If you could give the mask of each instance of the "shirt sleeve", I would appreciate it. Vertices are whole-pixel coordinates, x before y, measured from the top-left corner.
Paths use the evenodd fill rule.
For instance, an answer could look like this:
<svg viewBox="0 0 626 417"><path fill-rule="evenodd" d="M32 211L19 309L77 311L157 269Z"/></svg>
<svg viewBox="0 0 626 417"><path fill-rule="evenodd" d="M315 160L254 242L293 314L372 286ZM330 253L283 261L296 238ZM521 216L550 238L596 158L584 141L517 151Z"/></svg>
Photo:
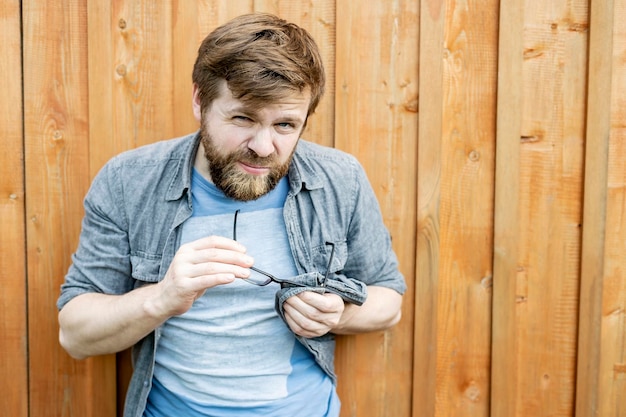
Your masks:
<svg viewBox="0 0 626 417"><path fill-rule="evenodd" d="M392 241L388 230L384 223L379 204L366 174L361 165L357 163L354 188L354 205L347 238L348 250L348 258L344 270L345 275L351 278L359 279L367 285L383 286L392 289L403 295L406 290L406 284L403 276L399 270L397 257L392 247Z"/></svg>
<svg viewBox="0 0 626 417"><path fill-rule="evenodd" d="M85 212L77 250L72 256L72 263L65 277L65 281L61 287L60 295L57 301L57 309L62 309L65 304L80 294L89 293L122 294L131 290L133 285L129 252L128 224L124 214L122 201L122 186L114 162L109 162L98 174L94 180L84 200L84 206Z"/></svg>

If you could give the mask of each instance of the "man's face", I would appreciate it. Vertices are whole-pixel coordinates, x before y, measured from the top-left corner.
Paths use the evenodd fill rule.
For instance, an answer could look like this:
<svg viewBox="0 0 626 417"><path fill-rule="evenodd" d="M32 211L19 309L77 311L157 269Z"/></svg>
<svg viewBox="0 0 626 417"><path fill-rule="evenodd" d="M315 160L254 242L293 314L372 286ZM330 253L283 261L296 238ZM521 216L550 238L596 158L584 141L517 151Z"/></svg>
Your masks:
<svg viewBox="0 0 626 417"><path fill-rule="evenodd" d="M309 92L295 93L278 102L256 109L233 97L225 82L223 82L220 95L202 115L197 90L194 88L194 114L201 124L201 144L195 164L197 169L229 197L241 201L248 201L256 199L272 190L282 177L286 175L297 143L306 121L310 99Z"/></svg>

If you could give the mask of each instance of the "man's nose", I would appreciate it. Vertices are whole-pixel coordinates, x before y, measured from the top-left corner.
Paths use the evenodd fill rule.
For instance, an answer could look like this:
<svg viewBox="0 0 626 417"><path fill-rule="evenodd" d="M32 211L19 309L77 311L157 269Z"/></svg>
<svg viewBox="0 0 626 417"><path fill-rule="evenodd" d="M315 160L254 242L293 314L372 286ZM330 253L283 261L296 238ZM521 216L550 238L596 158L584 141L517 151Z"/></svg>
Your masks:
<svg viewBox="0 0 626 417"><path fill-rule="evenodd" d="M268 128L259 128L255 133L253 137L248 141L248 148L255 152L259 157L266 157L270 155L274 152L273 138L272 137L271 130Z"/></svg>

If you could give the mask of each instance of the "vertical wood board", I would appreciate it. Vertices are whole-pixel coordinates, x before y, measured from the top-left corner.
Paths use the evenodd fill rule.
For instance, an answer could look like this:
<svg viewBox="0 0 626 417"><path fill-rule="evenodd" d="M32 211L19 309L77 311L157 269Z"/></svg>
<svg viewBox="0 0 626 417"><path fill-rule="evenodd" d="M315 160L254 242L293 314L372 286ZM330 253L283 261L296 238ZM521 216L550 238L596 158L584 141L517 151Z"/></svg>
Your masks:
<svg viewBox="0 0 626 417"><path fill-rule="evenodd" d="M519 363L535 363L533 368L520 367L518 387L519 392L517 415L549 415L567 417L573 413L576 351L580 253L583 173L583 148L585 132L586 61L588 16L586 1L554 0L550 2L528 0L525 5L522 125L520 152L520 210L519 259L520 276L518 298L519 311L518 322L523 342L519 344Z"/></svg>
<svg viewBox="0 0 626 417"><path fill-rule="evenodd" d="M193 115L192 108L192 72L199 45L198 39L199 35L199 6L197 2L191 2L183 0L178 0L172 4L172 66L172 76L173 96L172 100L173 136L180 136L192 132L198 128L198 123Z"/></svg>
<svg viewBox="0 0 626 417"><path fill-rule="evenodd" d="M89 46L89 88L90 98L95 94L100 100L90 100L89 110L91 122L89 126L90 142L90 163L93 176L109 158L125 150L173 137L174 133L173 87L174 83L172 35L173 27L172 4L137 0L117 0L110 3L94 0L88 0L89 8L88 40Z"/></svg>
<svg viewBox="0 0 626 417"><path fill-rule="evenodd" d="M9 410L11 416L24 417L28 416L27 311L27 305L24 208L25 207L23 138L22 121L22 82L21 27L20 1L3 1L0 5L0 15L3 21L0 31L0 50L3 57L0 61L0 77L5 80L3 93L0 99L0 133L2 140L4 157L0 163L0 275L2 279L2 290L0 290L0 349L2 356L0 370L0 410Z"/></svg>
<svg viewBox="0 0 626 417"><path fill-rule="evenodd" d="M435 417L437 408L437 357L439 352L438 339L438 307L440 260L440 215L439 210L441 194L442 150L443 97L444 93L443 76L443 49L445 34L446 2L433 0L420 1L419 19L418 66L418 130L416 192L417 190L415 255L416 259L415 276L415 300L413 305L415 321L414 330L412 412L412 417Z"/></svg>
<svg viewBox="0 0 626 417"><path fill-rule="evenodd" d="M493 230L493 182L494 178L497 52L498 4L483 2L483 7L475 8L464 2L449 2L446 12L443 52L442 130L440 139L441 143L440 220L440 267L437 310L438 346L436 359L437 373L437 416L487 417L489 413L490 392L490 348ZM434 140L427 137L420 137L420 141Z"/></svg>
<svg viewBox="0 0 626 417"><path fill-rule="evenodd" d="M108 356L78 362L70 358L59 346L56 301L72 253L75 249L82 215L82 199L89 185L88 166L88 133L86 59L86 5L73 2L41 2L29 1L23 3L24 84L24 118L27 238L29 349L29 387L30 415L43 416L55 416L71 414L85 416L113 414L115 409L114 378L110 378L113 364Z"/></svg>
<svg viewBox="0 0 626 417"><path fill-rule="evenodd" d="M613 38L611 43L605 44L605 49L612 45L611 56L611 81L610 108L606 186L606 225L607 231L604 244L605 258L603 271L601 312L597 394L597 414L622 417L626 414L626 255L626 179L626 102L626 28L622 23L626 17L626 0L614 0L612 18Z"/></svg>
<svg viewBox="0 0 626 417"><path fill-rule="evenodd" d="M611 90L612 76L613 0L605 1L592 0L590 4L590 22L588 70L587 125L585 155L585 172L583 226L581 257L580 311L578 347L576 417L596 417L598 411L600 398L599 386L601 354L601 332L602 302L604 278L607 195L608 140L610 136L611 97L605 93Z"/></svg>
<svg viewBox="0 0 626 417"><path fill-rule="evenodd" d="M490 417L511 417L517 415L517 390L519 374L519 360L518 355L519 337L517 321L518 309L516 304L519 254L520 174L519 158L520 154L519 144L521 133L521 125L523 29L523 0L502 0L500 4L498 66L497 100L495 181L494 210L494 261L492 323L492 338L491 409Z"/></svg>
<svg viewBox="0 0 626 417"><path fill-rule="evenodd" d="M412 276L414 268L414 213L416 191L413 183L416 173L417 115L417 44L418 12L416 2L404 1L387 2L366 2L337 3L337 39L335 87L335 146L356 156L365 168L379 201L385 222L389 228L402 271L407 278L409 290L405 298L403 321L391 331L339 338L336 360L343 416L393 416L406 415L410 412L412 331Z"/></svg>

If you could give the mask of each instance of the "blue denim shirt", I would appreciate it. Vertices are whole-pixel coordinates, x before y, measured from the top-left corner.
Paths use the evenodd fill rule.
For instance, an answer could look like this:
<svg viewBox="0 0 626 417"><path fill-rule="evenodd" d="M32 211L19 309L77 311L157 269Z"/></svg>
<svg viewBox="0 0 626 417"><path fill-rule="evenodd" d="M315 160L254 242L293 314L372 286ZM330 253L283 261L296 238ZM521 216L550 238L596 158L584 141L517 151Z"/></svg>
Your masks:
<svg viewBox="0 0 626 417"><path fill-rule="evenodd" d="M74 254L57 305L60 310L69 300L83 293L123 294L143 285L157 282L164 277L179 245L181 226L192 214L190 188L192 168L199 141L195 133L180 138L159 142L119 154L103 167L94 180L84 202L85 211L78 249ZM284 207L284 217L293 257L300 275L296 284L315 286L318 271L325 271L329 256L328 241L335 244L335 252L331 277L327 287L340 294L344 292L344 299L358 304L365 300L364 288L368 285L388 287L402 294L406 289L404 279L398 269L397 260L374 193L361 166L354 157L340 151L300 140L288 173L290 188ZM160 332L158 328L132 347L134 371L127 395L124 415L138 417L142 415L151 385L156 347ZM321 367L334 380L334 335L329 334L315 339L298 338L314 355ZM293 287L282 289L277 296L277 309L285 298L300 290Z"/></svg>

